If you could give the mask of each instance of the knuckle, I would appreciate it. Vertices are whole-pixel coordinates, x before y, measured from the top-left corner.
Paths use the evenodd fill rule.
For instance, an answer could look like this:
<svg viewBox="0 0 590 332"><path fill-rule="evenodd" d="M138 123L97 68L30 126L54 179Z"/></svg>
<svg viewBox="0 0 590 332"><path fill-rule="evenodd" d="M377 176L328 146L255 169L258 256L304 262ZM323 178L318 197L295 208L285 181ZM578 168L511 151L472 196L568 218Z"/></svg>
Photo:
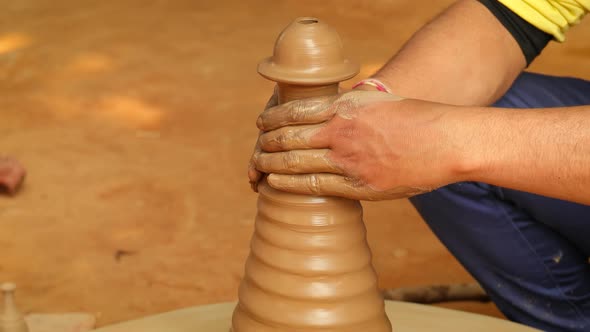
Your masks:
<svg viewBox="0 0 590 332"><path fill-rule="evenodd" d="M272 140L275 145L279 148L284 148L288 146L291 139L293 135L292 130L288 128L281 128L281 129L277 131L276 135L274 136Z"/></svg>
<svg viewBox="0 0 590 332"><path fill-rule="evenodd" d="M361 105L356 95L352 94L345 94L336 100L332 105L333 113L338 114L342 117L347 118L353 118L356 111Z"/></svg>
<svg viewBox="0 0 590 332"><path fill-rule="evenodd" d="M293 131L289 133L289 140L298 147L305 147L309 145L308 143L307 135L308 135L306 131L300 130L298 131Z"/></svg>
<svg viewBox="0 0 590 332"><path fill-rule="evenodd" d="M301 122L305 120L306 119L307 107L307 102L304 100L296 100L291 102L289 115L291 121L297 122Z"/></svg>
<svg viewBox="0 0 590 332"><path fill-rule="evenodd" d="M260 144L262 149L268 152L279 150L283 149L287 143L288 139L285 134L283 129L279 129L274 132L263 134L260 138Z"/></svg>
<svg viewBox="0 0 590 332"><path fill-rule="evenodd" d="M278 147L281 148L285 148L288 144L288 143L291 139L292 133L290 130L282 130L276 137L275 141Z"/></svg>
<svg viewBox="0 0 590 332"><path fill-rule="evenodd" d="M317 175L313 174L306 177L306 185L308 190L313 194L320 194L321 192L321 187L322 187L320 178Z"/></svg>
<svg viewBox="0 0 590 332"><path fill-rule="evenodd" d="M279 150L286 150L296 148L301 140L301 134L293 128L285 127L277 130L276 132L262 138L262 145L265 149L274 151Z"/></svg>
<svg viewBox="0 0 590 332"><path fill-rule="evenodd" d="M300 160L299 156L296 152L292 151L288 151L283 154L283 165L288 169L294 169L298 168Z"/></svg>

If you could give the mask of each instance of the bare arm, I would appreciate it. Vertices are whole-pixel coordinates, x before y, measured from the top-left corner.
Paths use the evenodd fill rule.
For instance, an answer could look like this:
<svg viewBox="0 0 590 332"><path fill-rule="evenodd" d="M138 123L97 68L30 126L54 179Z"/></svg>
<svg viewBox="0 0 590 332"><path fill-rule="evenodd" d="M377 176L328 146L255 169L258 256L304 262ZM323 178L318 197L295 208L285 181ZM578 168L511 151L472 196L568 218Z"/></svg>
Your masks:
<svg viewBox="0 0 590 332"><path fill-rule="evenodd" d="M462 128L455 139L457 144L465 144L467 154L463 160L474 160L476 167L471 174L466 174L467 179L568 200L590 205L590 105L576 107L537 109L466 109L460 113L454 122L457 129Z"/></svg>
<svg viewBox="0 0 590 332"><path fill-rule="evenodd" d="M479 181L529 192L590 204L590 106L566 108L517 110L485 107L503 95L526 64L525 57L514 38L483 5L474 0L460 0L422 29L374 76L388 85L395 93L408 99L399 101L391 95L372 91L354 91L332 98L302 100L269 108L259 118L258 124L263 133L259 140L261 151L255 154L253 165L259 170L269 174L268 181L275 188L292 192L340 196L364 200L391 199L412 196L450 183L462 181ZM301 110L310 109L314 116L301 116ZM372 90L367 86L361 86L359 90Z"/></svg>
<svg viewBox="0 0 590 332"><path fill-rule="evenodd" d="M432 190L449 183L465 181L479 181L510 188L573 201L590 205L590 106L538 109L512 109L449 105L410 99L402 100L381 92L354 91L330 99L318 98L289 103L270 108L261 115L257 124L264 132L259 141L262 152L254 156L257 169L269 174L269 184L278 189L300 193L340 196L364 200L377 200L401 198ZM309 104L315 106L313 116L300 118L300 110Z"/></svg>
<svg viewBox="0 0 590 332"><path fill-rule="evenodd" d="M479 165L476 172L469 174L467 180L474 180L590 204L590 106L584 107L531 110L495 110L476 108L459 119L456 133L462 133L455 143L470 142L468 155L463 156L464 164ZM525 65L525 59L515 39L484 6L475 0L460 0L416 33L404 47L374 76L387 84L396 93L406 97L459 105L489 105L505 93Z"/></svg>
<svg viewBox="0 0 590 332"><path fill-rule="evenodd" d="M460 0L417 32L391 60L373 76L388 84L395 94L405 97L459 105L489 105L501 96L510 86L519 73L524 69L526 62L518 44L511 35L485 6L475 0Z"/></svg>

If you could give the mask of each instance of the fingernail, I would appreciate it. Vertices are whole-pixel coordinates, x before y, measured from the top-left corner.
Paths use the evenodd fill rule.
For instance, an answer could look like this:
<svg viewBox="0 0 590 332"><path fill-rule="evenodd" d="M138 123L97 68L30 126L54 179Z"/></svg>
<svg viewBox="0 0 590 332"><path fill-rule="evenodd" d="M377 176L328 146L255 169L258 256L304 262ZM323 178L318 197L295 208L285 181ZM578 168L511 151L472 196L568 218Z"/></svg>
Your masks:
<svg viewBox="0 0 590 332"><path fill-rule="evenodd" d="M256 124L259 129L261 130L265 129L263 127L263 121L261 116L260 115L257 119Z"/></svg>

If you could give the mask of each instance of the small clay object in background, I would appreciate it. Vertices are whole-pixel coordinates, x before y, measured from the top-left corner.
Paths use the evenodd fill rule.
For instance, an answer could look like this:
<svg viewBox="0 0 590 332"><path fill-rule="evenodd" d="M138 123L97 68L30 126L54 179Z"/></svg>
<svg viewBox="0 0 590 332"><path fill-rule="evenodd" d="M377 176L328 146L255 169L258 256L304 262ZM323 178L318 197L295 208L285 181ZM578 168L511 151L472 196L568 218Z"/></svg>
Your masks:
<svg viewBox="0 0 590 332"><path fill-rule="evenodd" d="M0 156L0 193L7 193L11 195L15 194L24 180L26 173L25 169L18 161L13 158L5 156Z"/></svg>
<svg viewBox="0 0 590 332"><path fill-rule="evenodd" d="M0 331L5 332L29 332L27 325L23 316L17 308L15 303L14 294L16 288L15 284L11 283L5 283L0 285L0 289L3 294L3 309L0 315Z"/></svg>

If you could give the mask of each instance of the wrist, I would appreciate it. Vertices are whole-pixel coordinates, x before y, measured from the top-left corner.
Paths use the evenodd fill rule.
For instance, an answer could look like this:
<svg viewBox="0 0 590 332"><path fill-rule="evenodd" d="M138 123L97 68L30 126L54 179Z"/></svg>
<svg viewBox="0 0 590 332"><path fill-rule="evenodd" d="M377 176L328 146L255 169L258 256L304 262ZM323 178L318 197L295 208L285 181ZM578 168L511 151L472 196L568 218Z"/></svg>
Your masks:
<svg viewBox="0 0 590 332"><path fill-rule="evenodd" d="M387 93L392 94L392 92L390 88L384 83L380 80L375 78L366 78L353 85L352 89L357 90L374 91L378 91Z"/></svg>
<svg viewBox="0 0 590 332"><path fill-rule="evenodd" d="M352 90L359 91L379 91L376 87L369 85L362 84L364 85L359 85L354 87Z"/></svg>
<svg viewBox="0 0 590 332"><path fill-rule="evenodd" d="M447 133L446 142L450 149L449 168L453 182L472 181L481 181L481 175L485 173L487 163L486 158L489 152L489 145L485 142L489 134L493 132L489 130L489 122L486 109L482 107L472 107L443 105L452 109L447 111L446 122L444 126Z"/></svg>

